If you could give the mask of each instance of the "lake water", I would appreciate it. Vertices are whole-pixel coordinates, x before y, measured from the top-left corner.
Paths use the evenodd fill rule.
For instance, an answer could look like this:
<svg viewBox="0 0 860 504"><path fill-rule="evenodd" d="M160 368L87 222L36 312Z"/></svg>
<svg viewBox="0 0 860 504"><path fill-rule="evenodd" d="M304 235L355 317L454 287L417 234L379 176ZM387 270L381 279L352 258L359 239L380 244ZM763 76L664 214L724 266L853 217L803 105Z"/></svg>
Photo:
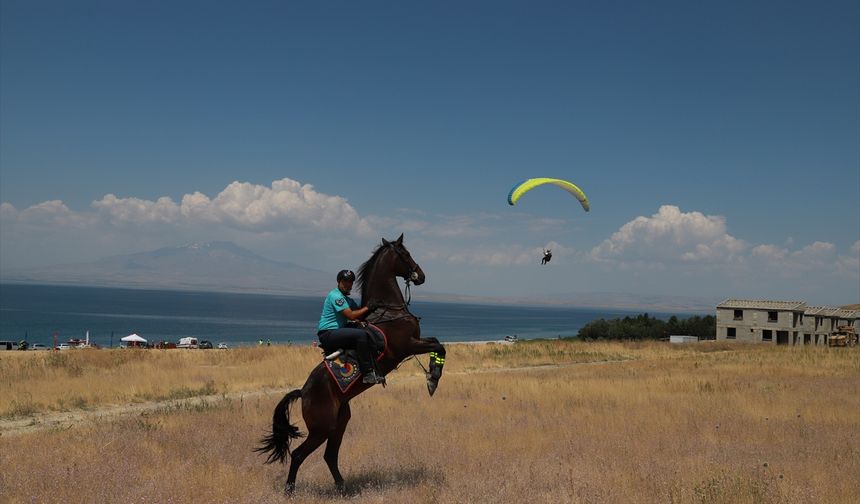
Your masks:
<svg viewBox="0 0 860 504"><path fill-rule="evenodd" d="M153 343L162 340L177 342L180 337L191 336L236 346L257 344L260 339L276 344L295 343L305 344L316 340L316 329L324 296L317 298L249 294L34 285L0 284L0 340L18 341L25 338L31 343L53 344L53 333L58 333L57 342L64 342L71 338L84 338L87 330L91 341L103 346L118 346L120 338L135 332ZM414 298L409 309L419 317L423 336L434 336L445 342L496 340L515 334L521 339L575 336L581 327L594 319L623 317L634 313L609 309L604 310L548 307L520 307L422 301Z"/></svg>

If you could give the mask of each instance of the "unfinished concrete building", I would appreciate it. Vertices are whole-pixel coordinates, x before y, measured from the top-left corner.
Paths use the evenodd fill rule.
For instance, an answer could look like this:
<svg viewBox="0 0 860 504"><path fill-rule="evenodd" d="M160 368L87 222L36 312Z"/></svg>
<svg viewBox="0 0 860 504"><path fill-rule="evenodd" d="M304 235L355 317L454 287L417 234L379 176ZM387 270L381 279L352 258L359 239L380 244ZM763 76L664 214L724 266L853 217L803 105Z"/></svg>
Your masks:
<svg viewBox="0 0 860 504"><path fill-rule="evenodd" d="M800 301L748 300L738 299L728 299L716 306L716 340L732 340L755 343L768 343L780 345L826 345L830 334L839 326L847 325L859 328L860 310L846 310L838 308L817 306L811 307Z"/></svg>

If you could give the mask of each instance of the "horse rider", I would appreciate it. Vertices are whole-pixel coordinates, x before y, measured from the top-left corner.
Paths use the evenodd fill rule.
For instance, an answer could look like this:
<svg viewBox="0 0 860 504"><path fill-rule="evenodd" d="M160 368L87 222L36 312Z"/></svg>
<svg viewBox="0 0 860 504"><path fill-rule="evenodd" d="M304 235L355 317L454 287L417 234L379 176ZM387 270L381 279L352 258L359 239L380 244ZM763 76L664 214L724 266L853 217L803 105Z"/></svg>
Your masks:
<svg viewBox="0 0 860 504"><path fill-rule="evenodd" d="M551 250L547 249L544 252L544 254L540 264L544 265L550 261L552 257L552 255Z"/></svg>
<svg viewBox="0 0 860 504"><path fill-rule="evenodd" d="M327 351L332 351L338 349L356 349L358 356L359 369L363 376L362 383L373 384L385 383L385 377L377 375L373 366L373 357L372 353L374 346L369 333L361 328L348 326L350 322L357 322L363 319L371 310L367 307L359 308L357 303L349 296L355 280L355 274L349 270L341 270L337 275L337 287L330 291L323 304L322 311L318 326L318 336L322 347Z"/></svg>

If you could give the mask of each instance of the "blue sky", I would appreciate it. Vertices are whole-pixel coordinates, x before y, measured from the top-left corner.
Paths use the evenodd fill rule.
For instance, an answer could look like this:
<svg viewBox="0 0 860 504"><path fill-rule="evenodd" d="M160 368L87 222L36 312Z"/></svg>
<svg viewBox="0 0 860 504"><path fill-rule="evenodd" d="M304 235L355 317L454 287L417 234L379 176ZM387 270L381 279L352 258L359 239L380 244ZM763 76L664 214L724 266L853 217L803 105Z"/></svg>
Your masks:
<svg viewBox="0 0 860 504"><path fill-rule="evenodd" d="M528 295L600 291L721 297L765 297L833 304L860 302L860 9L854 1L744 2L292 2L1 1L0 18L0 269L83 261L194 241L230 240L270 258L326 270L358 266L381 238L405 233L407 245L427 272L430 291L483 295ZM588 214L565 192L541 187L510 208L505 199L513 183L535 175L564 178L579 184L593 203ZM553 247L553 262L541 268L540 249Z"/></svg>

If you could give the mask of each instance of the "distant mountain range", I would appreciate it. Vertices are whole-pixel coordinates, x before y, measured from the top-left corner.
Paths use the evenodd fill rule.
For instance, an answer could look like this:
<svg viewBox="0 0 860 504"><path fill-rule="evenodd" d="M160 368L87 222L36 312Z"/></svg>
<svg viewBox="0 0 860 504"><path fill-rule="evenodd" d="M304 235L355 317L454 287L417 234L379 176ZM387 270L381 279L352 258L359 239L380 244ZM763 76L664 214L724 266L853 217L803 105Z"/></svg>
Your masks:
<svg viewBox="0 0 860 504"><path fill-rule="evenodd" d="M332 273L304 267L293 263L273 261L230 242L196 243L125 255L112 256L89 263L69 264L27 269L11 269L0 272L0 281L11 283L67 284L75 285L180 290L219 291L319 296L333 288L334 281ZM517 305L564 306L590 308L611 308L630 311L695 313L712 312L722 299L598 292L555 294L551 297L531 298L474 296L415 290L415 298L429 301Z"/></svg>
<svg viewBox="0 0 860 504"><path fill-rule="evenodd" d="M195 243L182 246L162 248L154 251L108 257L91 263L69 264L38 268L4 270L0 276L4 282L64 284L140 288L156 288L194 290L208 290L306 295L317 295L332 289L333 274L300 266L292 263L269 260L230 242L210 242L201 244Z"/></svg>

